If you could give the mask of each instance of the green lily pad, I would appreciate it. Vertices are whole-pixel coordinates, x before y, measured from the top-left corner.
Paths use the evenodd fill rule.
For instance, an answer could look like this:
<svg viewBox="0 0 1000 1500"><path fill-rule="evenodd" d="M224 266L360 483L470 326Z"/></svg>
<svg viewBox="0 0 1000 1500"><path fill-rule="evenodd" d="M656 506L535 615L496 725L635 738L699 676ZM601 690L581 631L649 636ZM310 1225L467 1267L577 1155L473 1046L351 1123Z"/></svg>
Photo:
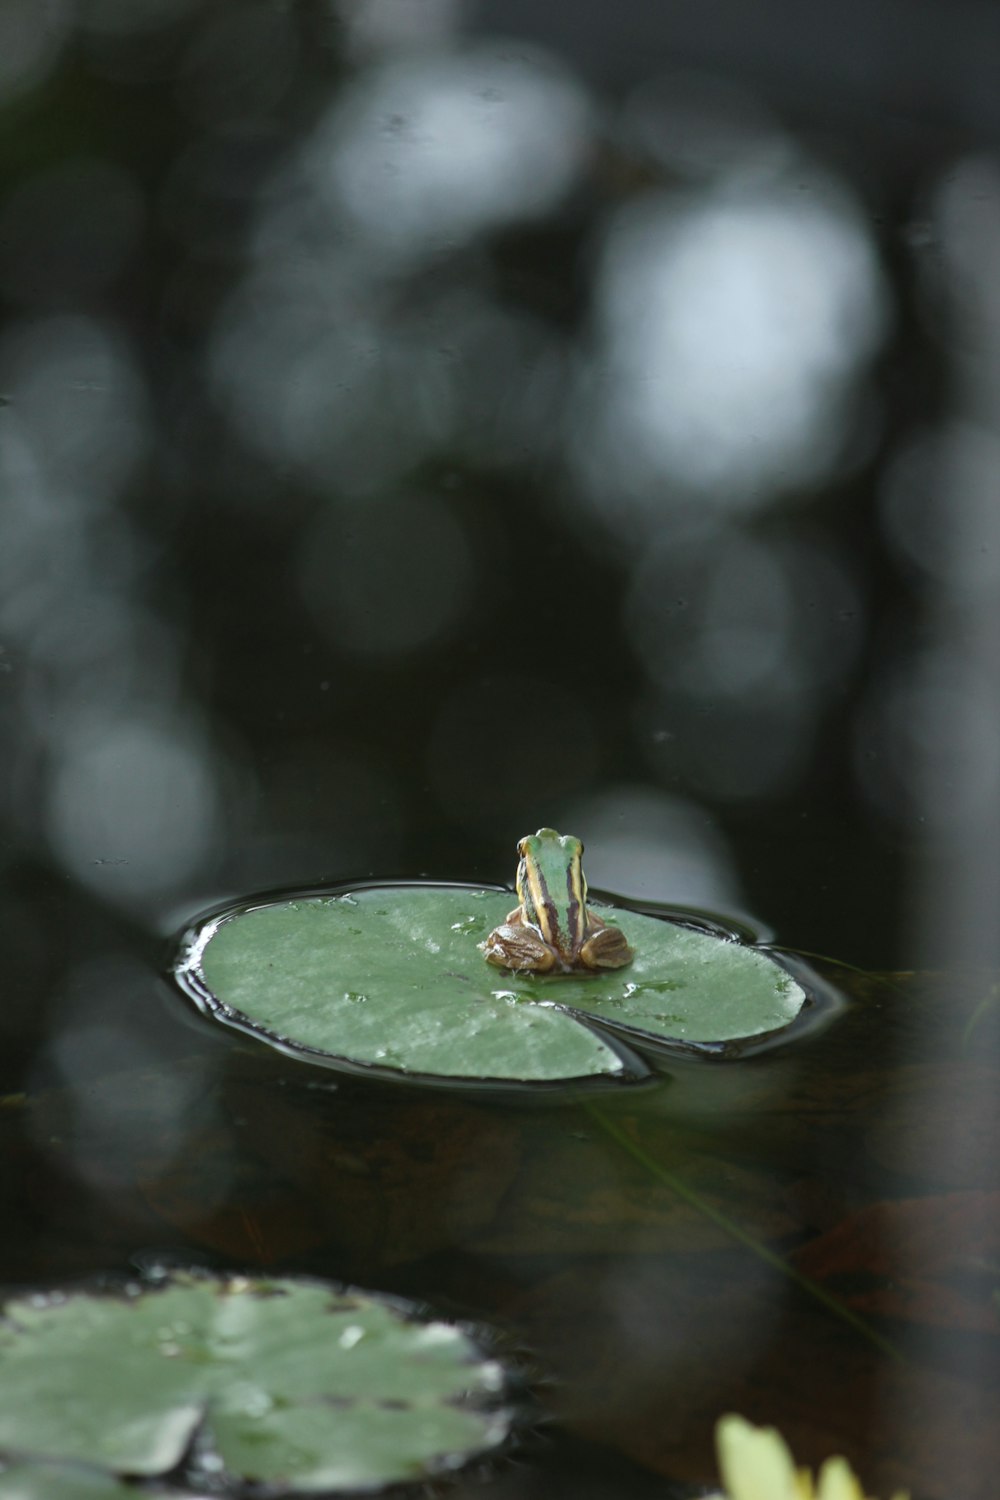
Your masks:
<svg viewBox="0 0 1000 1500"><path fill-rule="evenodd" d="M18 1463L0 1472L0 1500L138 1500L136 1488L109 1474L43 1463ZM157 1495L166 1497L167 1491L141 1491L150 1500L157 1500Z"/></svg>
<svg viewBox="0 0 1000 1500"><path fill-rule="evenodd" d="M34 1473L37 1462L95 1465L96 1475L67 1469L47 1493L103 1497L113 1476L162 1477L187 1460L217 1483L266 1483L300 1491L348 1491L425 1478L496 1447L509 1434L510 1414L498 1406L505 1385L501 1368L452 1323L414 1321L396 1304L362 1293L305 1281L173 1276L163 1286L127 1289L119 1294L81 1292L20 1298L8 1303L0 1330L0 1453L15 1464L5 1474Z"/></svg>
<svg viewBox="0 0 1000 1500"><path fill-rule="evenodd" d="M334 895L311 895L232 910L189 932L175 974L207 1013L311 1060L449 1079L482 1079L505 1083L550 1082L592 1077L637 1078L648 1072L627 1041L713 1048L761 1036L786 1027L800 1012L806 993L787 971L756 948L620 907L598 906L601 917L620 926L636 954L629 967L588 974L549 975L517 974L488 965L478 946L512 907L510 891L417 884L360 888Z"/></svg>

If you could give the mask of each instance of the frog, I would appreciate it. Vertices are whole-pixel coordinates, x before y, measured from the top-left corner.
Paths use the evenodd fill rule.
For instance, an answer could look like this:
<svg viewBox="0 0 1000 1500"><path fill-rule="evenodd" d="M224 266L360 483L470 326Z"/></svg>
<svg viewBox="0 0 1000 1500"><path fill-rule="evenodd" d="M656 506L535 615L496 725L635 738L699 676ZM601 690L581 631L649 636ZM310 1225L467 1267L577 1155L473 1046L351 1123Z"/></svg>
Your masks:
<svg viewBox="0 0 1000 1500"><path fill-rule="evenodd" d="M603 921L587 904L587 884L582 865L583 843L577 838L546 827L519 840L516 888L519 903L479 946L489 964L512 971L546 974L589 973L625 967L635 955L620 929Z"/></svg>

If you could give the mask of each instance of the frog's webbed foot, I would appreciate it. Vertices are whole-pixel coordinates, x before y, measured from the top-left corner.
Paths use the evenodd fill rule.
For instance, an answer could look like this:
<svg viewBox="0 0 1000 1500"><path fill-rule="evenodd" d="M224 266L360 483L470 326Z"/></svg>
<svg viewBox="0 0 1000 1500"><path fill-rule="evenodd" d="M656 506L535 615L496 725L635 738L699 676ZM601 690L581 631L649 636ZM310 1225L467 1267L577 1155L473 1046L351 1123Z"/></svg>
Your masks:
<svg viewBox="0 0 1000 1500"><path fill-rule="evenodd" d="M618 927L608 925L591 913L588 925L589 935L580 950L579 959L586 968L594 970L619 968L631 963L635 953Z"/></svg>
<svg viewBox="0 0 1000 1500"><path fill-rule="evenodd" d="M497 967L517 972L547 972L557 965L558 955L533 928L523 922L519 907L509 914L503 923L493 930L485 941L479 945L487 961Z"/></svg>

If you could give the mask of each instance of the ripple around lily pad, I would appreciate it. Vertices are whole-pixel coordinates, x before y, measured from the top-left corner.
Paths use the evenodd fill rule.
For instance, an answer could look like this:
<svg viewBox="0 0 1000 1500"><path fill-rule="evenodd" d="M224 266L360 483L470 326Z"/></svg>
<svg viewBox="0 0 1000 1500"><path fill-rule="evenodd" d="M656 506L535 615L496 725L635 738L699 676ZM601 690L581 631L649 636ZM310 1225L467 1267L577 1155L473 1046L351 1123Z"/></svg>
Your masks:
<svg viewBox="0 0 1000 1500"><path fill-rule="evenodd" d="M478 945L512 908L510 891L417 883L304 894L231 909L194 926L185 936L174 972L181 986L213 1017L311 1061L447 1081L486 1080L495 1083L552 1083L593 1078L632 1080L649 1074L635 1049L653 1044L720 1052L781 1031L795 1021L808 997L802 986L766 952L709 932L617 906L599 906L601 917L620 926L636 954L628 968L586 975L522 976L486 964Z"/></svg>

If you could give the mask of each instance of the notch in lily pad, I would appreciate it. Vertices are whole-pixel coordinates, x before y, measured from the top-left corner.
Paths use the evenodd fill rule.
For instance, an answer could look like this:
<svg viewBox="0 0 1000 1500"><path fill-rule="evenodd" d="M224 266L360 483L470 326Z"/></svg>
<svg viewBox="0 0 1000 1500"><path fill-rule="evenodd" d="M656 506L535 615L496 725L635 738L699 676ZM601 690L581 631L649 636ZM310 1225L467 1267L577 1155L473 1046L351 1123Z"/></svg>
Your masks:
<svg viewBox="0 0 1000 1500"><path fill-rule="evenodd" d="M497 1450L510 1435L512 1420L505 1370L456 1324L418 1319L414 1308L394 1299L306 1280L174 1274L156 1285L130 1284L113 1291L73 1291L21 1297L7 1303L0 1329L0 1496L88 1499L137 1493L123 1479L164 1479L186 1486L168 1493L237 1493L251 1485L255 1494L352 1493L430 1478Z"/></svg>
<svg viewBox="0 0 1000 1500"><path fill-rule="evenodd" d="M641 1053L662 1047L721 1056L774 1037L794 1022L809 997L800 982L768 953L727 936L609 902L590 903L577 839L544 829L518 844L517 906L511 911L509 890L429 883L367 884L240 904L206 918L186 932L174 970L178 982L206 1014L311 1063L444 1083L487 1081L494 1085L559 1084L589 1080L634 1081L651 1073Z"/></svg>

